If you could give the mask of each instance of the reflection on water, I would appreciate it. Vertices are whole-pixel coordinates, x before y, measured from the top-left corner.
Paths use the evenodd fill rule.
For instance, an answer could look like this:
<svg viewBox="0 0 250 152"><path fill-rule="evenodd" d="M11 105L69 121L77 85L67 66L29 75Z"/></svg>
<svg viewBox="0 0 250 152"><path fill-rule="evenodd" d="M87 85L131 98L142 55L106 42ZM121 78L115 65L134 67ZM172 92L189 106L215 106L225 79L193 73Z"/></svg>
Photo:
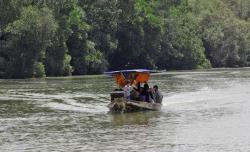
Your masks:
<svg viewBox="0 0 250 152"><path fill-rule="evenodd" d="M111 151L216 151L246 151L250 150L250 136L249 132L250 124L249 120L250 114L250 69L247 68L243 69L223 69L204 71L167 72L167 73L153 75L150 85L157 84L160 88L164 95L163 109L159 112L145 112L114 114L108 113L109 94L116 86L112 78L104 76L89 76L57 78L15 80L0 80L0 151Z"/></svg>
<svg viewBox="0 0 250 152"><path fill-rule="evenodd" d="M154 112L156 111L151 112L152 111L148 112L140 112L130 113L114 114L110 114L112 118L112 120L111 122L113 126L117 126L132 125L145 125L150 124L152 119L156 119L160 114L160 112Z"/></svg>

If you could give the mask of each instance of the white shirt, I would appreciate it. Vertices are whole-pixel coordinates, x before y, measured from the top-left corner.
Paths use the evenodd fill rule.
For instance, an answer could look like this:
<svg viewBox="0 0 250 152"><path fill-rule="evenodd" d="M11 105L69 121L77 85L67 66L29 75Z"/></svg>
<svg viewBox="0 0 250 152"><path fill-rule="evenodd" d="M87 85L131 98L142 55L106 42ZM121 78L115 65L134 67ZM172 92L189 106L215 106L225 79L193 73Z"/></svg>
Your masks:
<svg viewBox="0 0 250 152"><path fill-rule="evenodd" d="M125 85L123 89L124 95L124 96L126 99L130 99L130 95L132 90L132 87L128 84L126 85Z"/></svg>

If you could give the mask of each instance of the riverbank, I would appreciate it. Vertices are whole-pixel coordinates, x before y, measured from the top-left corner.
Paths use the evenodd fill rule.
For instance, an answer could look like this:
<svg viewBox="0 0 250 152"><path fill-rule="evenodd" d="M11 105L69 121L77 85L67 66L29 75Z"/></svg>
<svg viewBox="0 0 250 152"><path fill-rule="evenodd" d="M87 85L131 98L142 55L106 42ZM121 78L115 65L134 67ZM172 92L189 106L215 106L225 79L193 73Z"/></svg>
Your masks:
<svg viewBox="0 0 250 152"><path fill-rule="evenodd" d="M152 70L152 75L167 74L175 74L183 72L187 73L191 72L189 73L203 72L207 72L212 71L210 72L217 71L223 71L240 70L250 70L250 67L241 67L239 68L216 68L204 69L188 70ZM1 78L0 80L26 80L47 79L56 79L73 78L80 78L84 77L89 78L102 77L106 74L94 74L90 75L77 75L65 76L49 77L33 78L14 79L7 79Z"/></svg>

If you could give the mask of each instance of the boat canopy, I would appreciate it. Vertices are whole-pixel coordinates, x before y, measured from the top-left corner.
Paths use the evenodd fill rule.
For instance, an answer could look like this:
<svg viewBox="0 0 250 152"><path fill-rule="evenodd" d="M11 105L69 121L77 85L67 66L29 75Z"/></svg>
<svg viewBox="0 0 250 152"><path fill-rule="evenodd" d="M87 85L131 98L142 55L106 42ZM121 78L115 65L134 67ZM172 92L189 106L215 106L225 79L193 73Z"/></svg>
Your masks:
<svg viewBox="0 0 250 152"><path fill-rule="evenodd" d="M126 85L126 81L130 81L132 83L146 83L150 78L150 74L151 70L143 69L135 69L131 70L126 70L114 71L106 72L104 73L112 76L114 76L115 79L117 83L120 87L124 87Z"/></svg>

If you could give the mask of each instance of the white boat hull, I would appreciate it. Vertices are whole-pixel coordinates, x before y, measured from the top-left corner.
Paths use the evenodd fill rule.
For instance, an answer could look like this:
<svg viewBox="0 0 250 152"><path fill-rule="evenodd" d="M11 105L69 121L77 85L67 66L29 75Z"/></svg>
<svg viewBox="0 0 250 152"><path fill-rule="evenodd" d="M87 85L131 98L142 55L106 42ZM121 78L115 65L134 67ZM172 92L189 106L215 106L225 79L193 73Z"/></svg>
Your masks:
<svg viewBox="0 0 250 152"><path fill-rule="evenodd" d="M141 101L127 100L123 98L114 98L108 106L111 112L125 112L142 111L148 110L155 111L159 111L161 109L162 105L163 104L157 103L153 103L145 102Z"/></svg>

